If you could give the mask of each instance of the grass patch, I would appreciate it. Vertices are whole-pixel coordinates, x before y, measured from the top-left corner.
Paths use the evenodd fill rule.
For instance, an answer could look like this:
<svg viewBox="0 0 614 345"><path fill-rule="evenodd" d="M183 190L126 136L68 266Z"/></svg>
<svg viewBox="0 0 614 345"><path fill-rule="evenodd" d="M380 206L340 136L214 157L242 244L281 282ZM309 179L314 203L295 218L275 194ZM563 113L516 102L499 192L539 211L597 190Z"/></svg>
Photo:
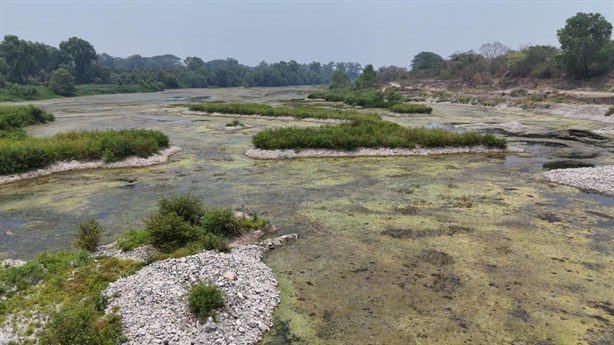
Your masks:
<svg viewBox="0 0 614 345"><path fill-rule="evenodd" d="M76 91L75 95L79 96L106 94L133 93L152 92L156 92L164 90L164 86L162 83L150 82L151 83L118 85L116 84L86 84L76 85Z"/></svg>
<svg viewBox="0 0 614 345"><path fill-rule="evenodd" d="M104 315L105 302L100 293L109 283L136 272L142 265L133 261L106 257L100 257L95 260L85 251L60 251L53 253L44 253L20 267L0 268L0 323L6 322L9 315L50 315L50 321L40 334L39 343L44 344L63 344L58 340L70 338L75 334L79 338L88 337L92 340L91 344L115 344L121 333L120 321L116 314ZM32 331L23 330L33 334L33 330L37 330L42 326L33 321L26 327ZM17 321L7 320L15 325Z"/></svg>
<svg viewBox="0 0 614 345"><path fill-rule="evenodd" d="M388 108L405 100L403 96L392 91L384 92L373 90L360 90L341 89L337 90L331 90L312 93L308 95L307 99L323 99L332 102L342 102L349 105L365 107L366 108Z"/></svg>
<svg viewBox="0 0 614 345"><path fill-rule="evenodd" d="M395 104L388 109L391 111L397 113L424 113L429 114L433 111L432 107L420 104Z"/></svg>
<svg viewBox="0 0 614 345"><path fill-rule="evenodd" d="M200 282L191 286L188 293L188 306L191 313L200 318L204 318L211 317L215 319L217 309L224 307L224 302L222 293L218 287L213 285Z"/></svg>
<svg viewBox="0 0 614 345"><path fill-rule="evenodd" d="M614 114L614 106L610 106L605 115L605 116L609 116L613 114Z"/></svg>
<svg viewBox="0 0 614 345"><path fill-rule="evenodd" d="M117 241L117 246L123 251L129 251L141 246L151 243L151 239L150 235L148 231L144 229L134 229L136 230L131 230L123 234Z"/></svg>
<svg viewBox="0 0 614 345"><path fill-rule="evenodd" d="M268 129L258 133L252 138L252 142L256 148L269 150L280 149L292 149L296 150L309 149L353 150L359 148L403 148L410 149L418 147L424 147L428 148L449 146L456 147L483 145L487 147L500 148L506 148L506 141L491 134L482 135L476 132L454 133L442 129L408 128L391 122L383 121L370 122L364 121L349 124L327 125L315 128L304 128L292 127L272 129Z"/></svg>
<svg viewBox="0 0 614 345"><path fill-rule="evenodd" d="M0 89L0 102L7 101L41 100L48 99L57 98L62 97L55 94L45 86L41 85L25 85L10 83L6 83L5 87Z"/></svg>
<svg viewBox="0 0 614 345"><path fill-rule="evenodd" d="M238 119L234 119L233 121L226 123L226 127L243 127L246 125L238 120Z"/></svg>
<svg viewBox="0 0 614 345"><path fill-rule="evenodd" d="M30 105L14 105L12 106L0 106L0 139L11 136L10 132L14 131L18 132L17 138L22 137L25 132L19 130L24 127L37 124L42 124L53 121L55 119L53 115L38 107Z"/></svg>
<svg viewBox="0 0 614 345"><path fill-rule="evenodd" d="M17 173L45 167L55 162L75 160L86 161L102 159L106 162L113 162L122 160L130 156L136 156L146 158L158 152L161 147L169 146L169 138L161 132L150 130L131 130L84 131L80 132L73 131L62 133L46 138L37 138L27 137L17 140L13 138L0 138L0 175Z"/></svg>
<svg viewBox="0 0 614 345"><path fill-rule="evenodd" d="M251 103L229 103L209 102L207 103L198 103L189 105L189 110L211 113L233 114L246 115L257 115L275 117L287 116L299 119L310 118L322 119L365 120L377 120L381 118L378 114L370 113L363 113L333 109L306 107L274 107L266 105Z"/></svg>

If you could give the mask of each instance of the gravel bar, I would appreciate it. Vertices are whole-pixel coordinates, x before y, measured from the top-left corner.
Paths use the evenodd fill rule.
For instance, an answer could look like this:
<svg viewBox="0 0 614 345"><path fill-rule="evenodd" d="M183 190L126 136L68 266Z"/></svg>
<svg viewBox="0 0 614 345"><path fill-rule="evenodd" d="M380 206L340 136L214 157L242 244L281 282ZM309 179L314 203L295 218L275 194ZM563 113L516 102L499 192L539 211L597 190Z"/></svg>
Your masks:
<svg viewBox="0 0 614 345"><path fill-rule="evenodd" d="M603 166L590 168L581 168L557 169L544 172L544 176L549 180L554 182L604 194L614 196L614 165Z"/></svg>

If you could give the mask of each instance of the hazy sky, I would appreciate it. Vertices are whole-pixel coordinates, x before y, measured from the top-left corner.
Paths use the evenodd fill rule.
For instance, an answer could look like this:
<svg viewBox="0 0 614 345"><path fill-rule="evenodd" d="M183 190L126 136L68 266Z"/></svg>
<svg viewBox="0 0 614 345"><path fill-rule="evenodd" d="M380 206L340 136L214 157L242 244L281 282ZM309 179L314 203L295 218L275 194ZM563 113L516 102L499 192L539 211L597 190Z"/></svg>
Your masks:
<svg viewBox="0 0 614 345"><path fill-rule="evenodd" d="M254 66L263 60L269 62L295 60L302 63L307 62L351 61L363 64L408 66L413 56L421 51L431 51L446 57L457 51L477 50L483 43L499 41L514 49L527 44L548 44L558 46L556 31L565 25L565 20L578 12L598 12L614 23L614 0L549 1L529 0L457 0L437 1L400 0L394 1L253 0L233 1L181 0L149 1L133 0L35 0L0 0L0 36L14 34L26 40L43 42L54 46L74 35L92 43L98 52L123 57L135 54L149 56L169 53L181 57L198 56L206 60L234 57L241 63Z"/></svg>

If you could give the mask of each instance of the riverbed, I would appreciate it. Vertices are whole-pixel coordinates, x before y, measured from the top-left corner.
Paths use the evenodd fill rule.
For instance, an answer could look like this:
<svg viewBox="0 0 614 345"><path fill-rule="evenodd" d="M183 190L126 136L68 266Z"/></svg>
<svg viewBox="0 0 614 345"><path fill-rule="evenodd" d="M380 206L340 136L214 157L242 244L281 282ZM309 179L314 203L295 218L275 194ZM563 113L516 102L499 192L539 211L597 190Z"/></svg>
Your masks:
<svg viewBox="0 0 614 345"><path fill-rule="evenodd" d="M614 198L548 182L542 175L546 169L605 165L614 162L614 139L590 132L605 127L601 122L462 105L434 104L432 115L389 116L382 111L385 119L405 125L449 128L456 131L475 129L508 137L509 145L523 149L524 153L461 154L441 156L307 158L264 161L244 157L252 135L262 129L290 125L315 127L322 124L287 120L241 119L251 127L240 131L223 130L230 118L191 114L180 104L194 100L220 100L282 104L303 102L309 87L174 90L158 93L95 96L34 102L55 114L56 122L27 129L35 137L72 129L143 128L162 130L169 135L172 144L184 148L166 164L142 168L66 172L0 186L0 258L29 259L41 251L69 248L76 223L90 216L98 218L107 230L104 240L110 242L124 231L142 226L141 220L154 210L160 196L191 192L212 206L244 208L272 221L281 234L299 232L299 240L268 254L265 261L279 277L282 302L276 314L276 328L265 336L264 344L508 344L608 344L614 342L614 211Z"/></svg>

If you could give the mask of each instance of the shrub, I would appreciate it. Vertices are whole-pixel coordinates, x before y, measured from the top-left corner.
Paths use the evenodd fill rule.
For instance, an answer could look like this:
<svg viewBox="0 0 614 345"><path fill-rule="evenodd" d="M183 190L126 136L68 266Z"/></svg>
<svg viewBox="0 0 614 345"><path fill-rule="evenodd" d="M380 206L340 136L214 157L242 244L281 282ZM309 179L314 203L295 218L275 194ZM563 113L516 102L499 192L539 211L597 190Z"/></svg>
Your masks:
<svg viewBox="0 0 614 345"><path fill-rule="evenodd" d="M224 302L222 293L217 286L203 283L202 281L191 286L188 293L188 305L189 309L195 316L203 318L211 317L215 318L217 309L224 307Z"/></svg>
<svg viewBox="0 0 614 345"><path fill-rule="evenodd" d="M168 214L173 213L180 217L183 220L193 225L199 223L205 212L202 202L195 196L188 194L180 195L171 196L167 198L163 197L159 200L159 212L163 214Z"/></svg>
<svg viewBox="0 0 614 345"><path fill-rule="evenodd" d="M238 234L241 230L233 211L229 209L209 209L204 214L201 223L205 231L223 236L230 237Z"/></svg>
<svg viewBox="0 0 614 345"><path fill-rule="evenodd" d="M420 104L396 104L390 107L390 111L397 113L425 113L430 114L432 111L432 107Z"/></svg>
<svg viewBox="0 0 614 345"><path fill-rule="evenodd" d="M186 222L180 217L174 213L169 213L165 214L161 213L153 213L145 222L147 231L151 239L151 244L155 247L164 252L169 252L180 247L184 246L198 238L198 229Z"/></svg>
<svg viewBox="0 0 614 345"><path fill-rule="evenodd" d="M67 69L63 68L58 68L57 70L53 71L50 77L48 88L56 94L64 96L74 96L76 90L74 77L70 73Z"/></svg>
<svg viewBox="0 0 614 345"><path fill-rule="evenodd" d="M365 107L366 108L388 108L395 104L404 101L404 97L401 95L392 91L384 92L372 90L342 90L332 90L320 92L316 92L309 94L307 98L312 99L325 99L326 101L337 102L342 102L349 105Z"/></svg>
<svg viewBox="0 0 614 345"><path fill-rule="evenodd" d="M215 250L221 252L230 252L230 247L227 238L221 235L216 234L212 233L204 233L201 237L200 244L204 250Z"/></svg>
<svg viewBox="0 0 614 345"><path fill-rule="evenodd" d="M30 125L46 123L54 120L54 116L42 109L31 105L27 105L25 106L0 106L0 130L5 130L16 129Z"/></svg>
<svg viewBox="0 0 614 345"><path fill-rule="evenodd" d="M101 239L103 231L103 227L97 219L93 218L89 218L89 219L83 222L78 223L77 228L77 232L76 236L75 245L80 249L92 252L95 251Z"/></svg>
<svg viewBox="0 0 614 345"><path fill-rule="evenodd" d="M131 230L121 235L117 242L117 247L124 251L129 251L141 246L148 244L150 241L150 234L147 230L143 229L139 229L137 230Z"/></svg>
<svg viewBox="0 0 614 345"><path fill-rule="evenodd" d="M606 116L610 116L610 115L614 114L614 106L610 106L608 110L605 115Z"/></svg>
<svg viewBox="0 0 614 345"><path fill-rule="evenodd" d="M58 345L81 344L95 345L118 344L125 341L121 327L121 317L116 314L110 314L105 317L98 317L96 312L92 309L90 305L80 303L75 305L67 304L61 310L52 312L44 329L39 336L38 343L42 345Z"/></svg>
<svg viewBox="0 0 614 345"><path fill-rule="evenodd" d="M226 126L229 127L237 127L239 126L244 127L245 125L237 119L234 119L233 121L226 123Z"/></svg>

